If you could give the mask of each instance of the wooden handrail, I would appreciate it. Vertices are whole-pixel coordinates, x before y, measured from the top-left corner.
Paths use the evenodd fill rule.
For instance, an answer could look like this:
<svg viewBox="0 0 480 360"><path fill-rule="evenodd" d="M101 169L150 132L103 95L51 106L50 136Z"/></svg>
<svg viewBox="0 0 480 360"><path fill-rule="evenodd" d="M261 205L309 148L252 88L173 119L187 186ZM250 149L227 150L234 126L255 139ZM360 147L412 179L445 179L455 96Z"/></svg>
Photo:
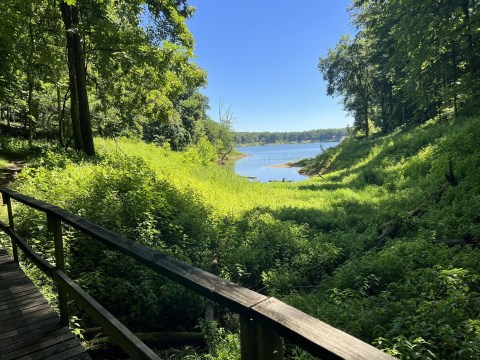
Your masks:
<svg viewBox="0 0 480 360"><path fill-rule="evenodd" d="M106 331L111 337L117 343L131 356L135 359L153 359L157 360L158 356L122 324L110 313L64 273L63 271L52 265L36 253L16 232L4 223L0 221L0 229L7 233L10 237L33 263L44 273L58 284L61 290L69 294L82 309ZM60 309L61 323L64 324L67 315L64 309L60 303ZM61 293L59 290L59 297Z"/></svg>
<svg viewBox="0 0 480 360"><path fill-rule="evenodd" d="M160 252L141 245L101 226L72 214L58 207L5 188L0 188L4 202L9 208L9 220L11 212L10 198L47 214L50 224L56 219L65 223L136 260L145 266L191 290L239 314L241 318L242 359L276 359L281 357L278 350L278 342L275 338L276 334L283 336L316 356L326 359L392 359L392 357L364 342L294 308L272 297L268 297L233 283L200 269L187 264ZM106 310L87 294L58 268L54 268L35 253L11 227L1 223L0 228L10 236L13 243L18 245L42 270L53 278L84 310L94 303L96 308ZM126 351L135 358L151 358L145 354L133 353L130 345ZM125 337L121 340L110 334L121 347ZM271 343L270 348L265 349L266 342ZM125 328L131 337L135 336ZM10 223L13 224L13 215Z"/></svg>

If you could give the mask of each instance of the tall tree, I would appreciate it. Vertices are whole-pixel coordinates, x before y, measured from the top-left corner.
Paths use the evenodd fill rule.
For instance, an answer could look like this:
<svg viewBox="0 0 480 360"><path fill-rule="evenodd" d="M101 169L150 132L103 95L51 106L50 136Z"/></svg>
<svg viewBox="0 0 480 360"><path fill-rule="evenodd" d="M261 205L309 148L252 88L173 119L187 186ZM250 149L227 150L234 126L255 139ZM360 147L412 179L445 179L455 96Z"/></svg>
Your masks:
<svg viewBox="0 0 480 360"><path fill-rule="evenodd" d="M72 126L75 144L75 149L82 150L88 155L93 155L95 154L89 104L88 100L87 83L85 65L85 59L80 36L79 29L80 24L78 7L75 5L70 5L63 1L60 4L63 22L65 27L67 43L68 63L70 91L71 107Z"/></svg>
<svg viewBox="0 0 480 360"><path fill-rule="evenodd" d="M355 39L346 45L343 37L336 48L320 61L320 69L329 84L327 92L341 97L347 110L353 111L357 125L360 120L364 127L367 112L370 120L384 131L390 131L400 125L413 122L422 122L439 115L452 114L456 117L459 112L478 107L480 88L476 80L479 70L479 50L480 34L473 29L479 21L479 0L442 1L434 0L353 0L351 10L353 21L357 28Z"/></svg>
<svg viewBox="0 0 480 360"><path fill-rule="evenodd" d="M70 104L71 126L66 127L67 138L72 133L74 147L90 155L94 155L93 128L105 136L132 135L152 140L156 136L167 137L180 148L195 140L197 118L190 116L183 104L196 90L206 82L206 73L191 61L193 57L193 39L186 25L186 18L194 13L184 0L84 0L80 1L70 0L53 1L41 0L6 0L0 3L0 20L4 26L0 30L0 67L2 71L0 81L0 108L15 109L14 118L36 124L43 124L47 132L52 128L50 119L54 116L58 119L59 133L63 133L63 107ZM63 46L58 44L58 34L62 35ZM72 139L67 139L61 143L67 146Z"/></svg>
<svg viewBox="0 0 480 360"><path fill-rule="evenodd" d="M372 89L374 70L368 61L368 45L364 39L359 37L352 41L349 36L343 36L335 49L329 51L327 56L319 60L319 68L323 75L325 81L327 81L327 94L334 96L342 96L343 103L345 110L351 112L354 116L356 126L364 131L366 137L369 137L369 118L373 88Z"/></svg>

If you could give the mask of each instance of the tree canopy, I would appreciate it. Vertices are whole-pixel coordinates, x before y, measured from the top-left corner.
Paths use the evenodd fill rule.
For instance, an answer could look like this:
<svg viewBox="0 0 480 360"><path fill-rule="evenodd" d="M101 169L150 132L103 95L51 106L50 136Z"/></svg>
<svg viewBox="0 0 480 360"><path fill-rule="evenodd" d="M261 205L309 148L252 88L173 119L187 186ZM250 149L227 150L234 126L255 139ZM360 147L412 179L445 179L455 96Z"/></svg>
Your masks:
<svg viewBox="0 0 480 360"><path fill-rule="evenodd" d="M328 84L327 93L334 96L340 96L346 110L354 116L355 127L368 137L370 127L374 126L386 133L401 125L423 122L438 115L451 114L456 117L461 112L465 114L471 113L478 104L479 87L478 82L480 61L478 24L479 18L479 4L478 0L445 1L425 0L420 2L412 0L353 0L350 10L357 31L354 38L343 36L335 48L319 60L319 68Z"/></svg>
<svg viewBox="0 0 480 360"><path fill-rule="evenodd" d="M0 105L2 118L22 123L29 131L30 142L38 132L57 133L62 146L70 145L91 155L95 152L93 145L93 133L108 136L131 135L149 140L168 141L173 148L182 148L199 137L196 122L207 118L205 111L209 101L197 93L198 88L206 84L206 72L193 63L193 38L185 23L195 10L183 0L149 1L135 1L91 0L54 2L45 0L23 1L5 0L0 5L0 20L4 25L0 31ZM199 110L193 115L188 113L188 107ZM70 117L65 111L70 106Z"/></svg>

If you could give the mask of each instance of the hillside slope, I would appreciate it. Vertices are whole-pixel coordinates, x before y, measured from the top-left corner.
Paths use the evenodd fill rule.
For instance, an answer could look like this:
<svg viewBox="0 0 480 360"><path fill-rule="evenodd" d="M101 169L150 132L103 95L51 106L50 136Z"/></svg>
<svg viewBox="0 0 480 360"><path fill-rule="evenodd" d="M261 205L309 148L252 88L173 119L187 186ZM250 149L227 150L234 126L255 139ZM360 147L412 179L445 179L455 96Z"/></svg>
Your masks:
<svg viewBox="0 0 480 360"><path fill-rule="evenodd" d="M89 158L47 146L39 148L35 160L26 166L14 184L16 190L55 204L121 233L134 240L259 291L279 297L331 324L403 358L449 358L472 359L480 352L480 302L479 294L480 264L480 118L466 118L455 121L431 121L423 125L366 140L348 139L308 164L309 172L323 174L306 181L295 183L251 183L226 169L209 162L211 149L206 142L181 153L129 139L96 140L99 157ZM183 289L151 274L123 257L66 228L65 233L70 277L74 278L134 331L193 330L204 310L204 302ZM41 218L35 213L19 206L15 209L17 230L26 236L36 249L48 257L53 251ZM211 354L236 352L235 337L220 331ZM225 311L218 309L219 324L235 334L237 325ZM2 141L2 152L9 142ZM39 284L49 285L39 277Z"/></svg>
<svg viewBox="0 0 480 360"><path fill-rule="evenodd" d="M375 209L368 209L358 221L371 223L373 212L386 215L377 224L377 232L369 236L375 237L375 246L370 250L353 256L322 282L313 294L289 296L291 302L322 319L368 341L373 341L378 346L401 358L474 359L480 352L480 299L479 295L480 265L480 122L478 118L467 118L452 122L431 122L416 128L400 130L393 134L368 140L349 139L337 147L309 162L305 170L311 173L321 173L325 180L318 188L343 186L353 189L372 187L383 188L387 194Z"/></svg>

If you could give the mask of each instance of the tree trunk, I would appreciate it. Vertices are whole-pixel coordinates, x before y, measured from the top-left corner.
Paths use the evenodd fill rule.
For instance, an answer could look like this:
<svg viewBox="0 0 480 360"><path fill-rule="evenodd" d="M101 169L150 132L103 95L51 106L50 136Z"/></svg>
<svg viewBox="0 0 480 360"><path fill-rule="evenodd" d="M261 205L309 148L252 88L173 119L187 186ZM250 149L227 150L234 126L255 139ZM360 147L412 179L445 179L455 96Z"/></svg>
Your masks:
<svg viewBox="0 0 480 360"><path fill-rule="evenodd" d="M367 139L369 136L369 131L368 116L365 116L364 124L365 128L365 135Z"/></svg>
<svg viewBox="0 0 480 360"><path fill-rule="evenodd" d="M474 41L472 33L470 17L470 0L463 0L461 4L462 10L464 15L463 22L467 30L466 30L468 54L471 74L472 73L476 79L476 77L478 70L477 58L476 58L474 45Z"/></svg>
<svg viewBox="0 0 480 360"><path fill-rule="evenodd" d="M75 146L78 150L83 150L86 154L91 156L95 155L88 98L86 79L85 63L80 36L78 32L79 21L78 8L75 6L68 6L65 2L61 2L61 6L62 16L66 31L67 40L68 58L69 78L71 98L72 120L72 127L74 136Z"/></svg>
<svg viewBox="0 0 480 360"><path fill-rule="evenodd" d="M78 99L79 105L80 125L84 150L87 155L91 156L95 155L91 121L88 98L85 65L85 60L79 33L74 33L73 37L74 43L75 62L76 80ZM79 20L78 7L72 5L71 9L72 23L75 28L77 28L79 24Z"/></svg>
<svg viewBox="0 0 480 360"><path fill-rule="evenodd" d="M64 2L61 2L60 4L64 25L66 30L68 62L69 78L71 113L72 128L74 144L75 149L80 150L84 149L81 131L80 128L80 118L78 97L77 88L77 78L76 74L73 32L72 26L71 7Z"/></svg>
<svg viewBox="0 0 480 360"><path fill-rule="evenodd" d="M367 90L365 90L363 98L363 108L362 113L363 111L363 117L365 133L366 138L370 137L369 136L369 111L369 99L367 95L365 95L366 91Z"/></svg>
<svg viewBox="0 0 480 360"><path fill-rule="evenodd" d="M454 43L453 48L452 54L453 70L453 82L454 96L453 100L454 112L454 118L457 119L458 117L458 99L456 83L457 81L457 56L456 47Z"/></svg>
<svg viewBox="0 0 480 360"><path fill-rule="evenodd" d="M56 87L57 105L57 119L59 135L59 140L61 145L64 146L64 136L63 115L62 107L61 94L61 90L59 85L58 83Z"/></svg>
<svg viewBox="0 0 480 360"><path fill-rule="evenodd" d="M33 33L33 27L32 20L30 17L29 24L29 43L30 47L27 62L27 66L26 73L27 71L28 93L28 98L27 102L28 108L28 142L30 146L33 144L33 136L35 120L34 115L33 95L34 87L34 82L33 65L34 59L35 43ZM32 13L34 10L32 7ZM31 13L30 16L34 16Z"/></svg>

